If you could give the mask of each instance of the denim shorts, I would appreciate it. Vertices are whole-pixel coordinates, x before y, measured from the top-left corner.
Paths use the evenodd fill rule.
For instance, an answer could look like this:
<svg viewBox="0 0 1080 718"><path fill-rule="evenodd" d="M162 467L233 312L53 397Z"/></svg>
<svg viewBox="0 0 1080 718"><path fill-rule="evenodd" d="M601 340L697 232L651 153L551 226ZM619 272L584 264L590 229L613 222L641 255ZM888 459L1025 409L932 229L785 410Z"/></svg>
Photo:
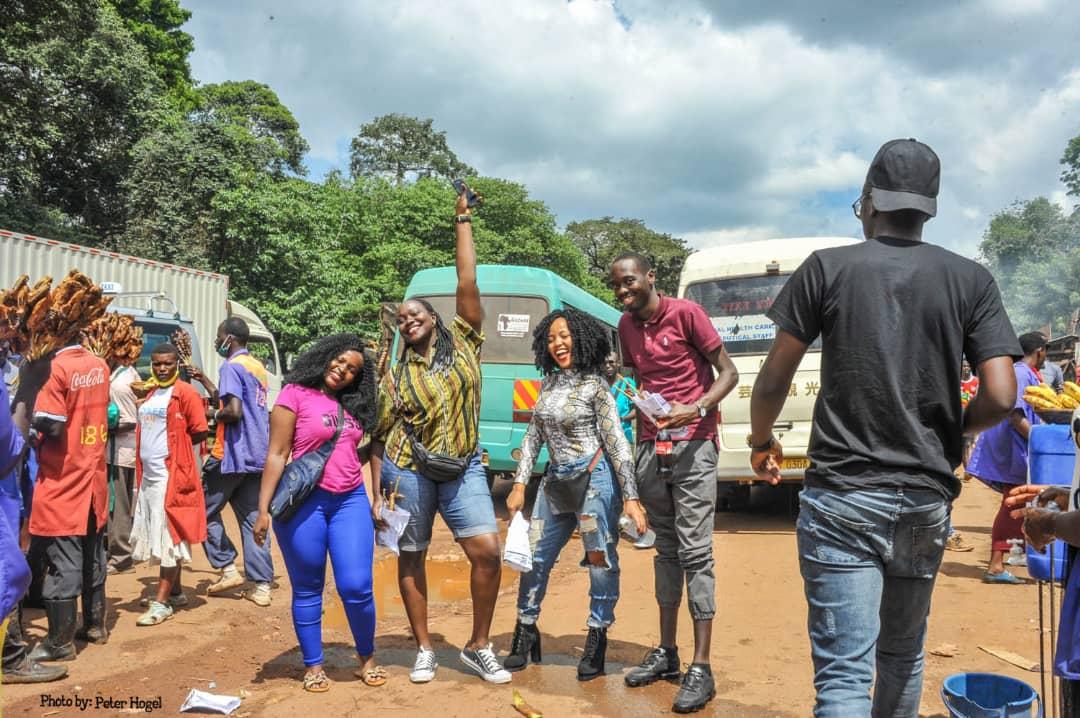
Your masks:
<svg viewBox="0 0 1080 718"><path fill-rule="evenodd" d="M440 513L456 540L498 532L493 503L479 450L473 457L463 476L452 482L437 483L423 477L413 470L399 467L388 458L383 460L380 487L390 490L399 479L397 491L404 496L398 499L397 505L410 513L409 521L399 541L399 548L404 551L417 552L425 550L430 544L435 513Z"/></svg>

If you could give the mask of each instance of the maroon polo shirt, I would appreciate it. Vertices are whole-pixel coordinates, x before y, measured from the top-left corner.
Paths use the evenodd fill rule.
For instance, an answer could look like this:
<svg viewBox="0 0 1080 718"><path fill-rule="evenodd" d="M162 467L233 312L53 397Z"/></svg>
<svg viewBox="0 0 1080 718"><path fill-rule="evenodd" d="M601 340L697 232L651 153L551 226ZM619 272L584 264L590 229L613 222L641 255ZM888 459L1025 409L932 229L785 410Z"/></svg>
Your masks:
<svg viewBox="0 0 1080 718"><path fill-rule="evenodd" d="M647 390L662 395L667 401L693 405L714 382L713 367L705 357L722 346L722 340L702 307L693 301L661 295L658 309L648 321L643 322L633 314L625 313L620 320L618 329L624 364L635 368L637 375ZM716 439L718 412L713 408L706 417L688 425L689 432L685 439ZM638 416L638 436L640 441L654 440L657 429L649 419Z"/></svg>

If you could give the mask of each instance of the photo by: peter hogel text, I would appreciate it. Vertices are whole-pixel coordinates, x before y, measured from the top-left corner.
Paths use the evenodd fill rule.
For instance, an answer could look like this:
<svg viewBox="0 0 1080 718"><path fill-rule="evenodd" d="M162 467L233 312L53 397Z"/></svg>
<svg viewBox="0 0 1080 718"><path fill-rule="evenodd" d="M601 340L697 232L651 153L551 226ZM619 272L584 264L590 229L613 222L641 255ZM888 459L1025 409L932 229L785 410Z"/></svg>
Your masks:
<svg viewBox="0 0 1080 718"><path fill-rule="evenodd" d="M90 711L141 711L150 713L162 710L163 704L161 696L150 698L135 696L122 697L101 695L87 696L51 694L43 693L40 697L40 708L72 708L81 712Z"/></svg>

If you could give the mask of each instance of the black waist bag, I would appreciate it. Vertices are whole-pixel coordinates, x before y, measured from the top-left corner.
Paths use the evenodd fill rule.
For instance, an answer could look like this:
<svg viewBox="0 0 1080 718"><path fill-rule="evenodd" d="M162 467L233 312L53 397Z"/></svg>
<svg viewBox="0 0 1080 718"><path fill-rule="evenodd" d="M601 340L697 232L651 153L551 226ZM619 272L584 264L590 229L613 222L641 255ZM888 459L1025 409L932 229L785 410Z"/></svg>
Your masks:
<svg viewBox="0 0 1080 718"><path fill-rule="evenodd" d="M544 484L543 489L552 514L576 513L580 512L584 504L591 476L603 455L603 450L601 446L597 451L587 468L579 470L568 476L560 478L553 473L548 476Z"/></svg>
<svg viewBox="0 0 1080 718"><path fill-rule="evenodd" d="M416 436L413 428L407 421L403 421L404 429L411 445L412 457L418 472L421 476L437 483L453 482L462 477L472 460L472 456L462 457L454 457L429 451Z"/></svg>

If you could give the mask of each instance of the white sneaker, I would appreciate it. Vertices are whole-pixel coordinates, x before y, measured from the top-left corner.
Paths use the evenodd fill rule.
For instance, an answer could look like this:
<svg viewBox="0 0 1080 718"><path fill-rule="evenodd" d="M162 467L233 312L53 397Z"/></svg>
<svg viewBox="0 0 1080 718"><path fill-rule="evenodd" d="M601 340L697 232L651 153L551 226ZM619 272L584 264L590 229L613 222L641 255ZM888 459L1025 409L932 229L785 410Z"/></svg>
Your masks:
<svg viewBox="0 0 1080 718"><path fill-rule="evenodd" d="M438 665L434 651L424 648L420 648L417 654L413 669L409 676L411 683L426 683L432 681L435 676Z"/></svg>
<svg viewBox="0 0 1080 718"><path fill-rule="evenodd" d="M509 683L512 678L510 672L504 669L489 646L476 649L464 648L460 655L461 662L474 671L487 682L498 684Z"/></svg>

